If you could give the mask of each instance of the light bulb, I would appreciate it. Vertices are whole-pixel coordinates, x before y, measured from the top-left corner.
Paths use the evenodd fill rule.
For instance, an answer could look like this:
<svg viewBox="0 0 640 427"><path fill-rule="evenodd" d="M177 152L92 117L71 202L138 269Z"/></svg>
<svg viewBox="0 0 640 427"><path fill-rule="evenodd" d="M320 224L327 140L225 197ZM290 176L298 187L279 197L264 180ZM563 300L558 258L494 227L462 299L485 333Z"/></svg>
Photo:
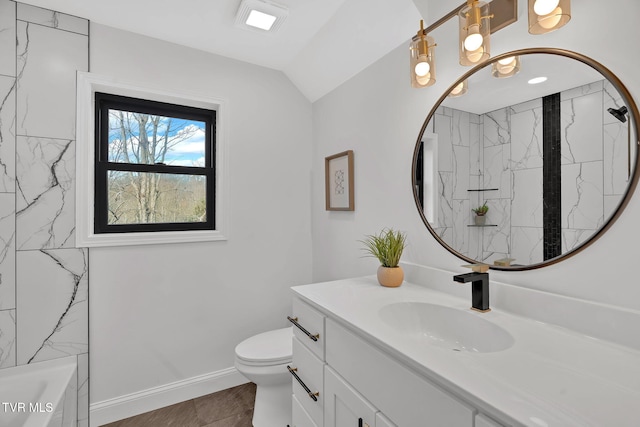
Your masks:
<svg viewBox="0 0 640 427"><path fill-rule="evenodd" d="M514 70L515 66L516 65L499 65L497 68L498 73L504 75L511 73Z"/></svg>
<svg viewBox="0 0 640 427"><path fill-rule="evenodd" d="M558 24L561 19L562 15L562 8L558 7L550 13L544 16L538 16L537 21L540 26L545 29L549 29L553 28Z"/></svg>
<svg viewBox="0 0 640 427"><path fill-rule="evenodd" d="M420 55L418 58L418 63L416 64L414 69L415 73L418 77L422 77L430 73L430 66L428 62L427 61L427 56L425 55Z"/></svg>
<svg viewBox="0 0 640 427"><path fill-rule="evenodd" d="M533 7L535 13L540 16L547 15L554 11L559 4L559 0L536 0Z"/></svg>
<svg viewBox="0 0 640 427"><path fill-rule="evenodd" d="M515 68L517 64L514 56L508 57L497 61L496 67L495 68L499 74L506 75L512 73Z"/></svg>
<svg viewBox="0 0 640 427"><path fill-rule="evenodd" d="M422 86L424 86L428 84L431 79L431 75L428 71L425 75L416 75L416 81Z"/></svg>
<svg viewBox="0 0 640 427"><path fill-rule="evenodd" d="M484 54L484 50L482 46L479 47L479 48L473 51L466 50L466 56L469 61L473 63L475 63L479 61L483 58Z"/></svg>
<svg viewBox="0 0 640 427"><path fill-rule="evenodd" d="M464 46L467 51L474 51L481 47L483 43L483 36L479 32L479 24L473 24L468 27L468 34L464 41Z"/></svg>
<svg viewBox="0 0 640 427"><path fill-rule="evenodd" d="M502 65L508 65L514 62L515 58L516 57L512 56L510 57L509 57L498 60L498 63Z"/></svg>
<svg viewBox="0 0 640 427"><path fill-rule="evenodd" d="M456 95L457 95L463 90L464 86L464 81L463 81L451 90L450 94L455 96Z"/></svg>

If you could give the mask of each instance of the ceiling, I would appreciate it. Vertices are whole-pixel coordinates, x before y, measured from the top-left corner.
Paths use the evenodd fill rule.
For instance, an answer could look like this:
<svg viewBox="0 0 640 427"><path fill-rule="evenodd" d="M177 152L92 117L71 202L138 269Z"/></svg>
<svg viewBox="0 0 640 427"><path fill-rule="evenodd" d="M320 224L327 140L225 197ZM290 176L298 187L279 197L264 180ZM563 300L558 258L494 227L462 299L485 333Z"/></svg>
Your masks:
<svg viewBox="0 0 640 427"><path fill-rule="evenodd" d="M401 44L406 43L415 32L422 15L412 0L274 0L289 9L289 15L280 30L274 34L238 28L234 25L235 15L242 0L21 0L21 2L85 18L93 22L137 33L270 68L283 71L307 98L312 102L320 98Z"/></svg>
<svg viewBox="0 0 640 427"><path fill-rule="evenodd" d="M538 98L602 80L605 77L593 68L579 61L559 55L547 54L530 54L521 56L521 70L514 76L507 78L496 78L492 76L490 66L481 69L468 78L469 92L462 97L445 98L442 104L448 107L477 114L482 114ZM548 77L547 81L534 85L528 84L529 80L540 76Z"/></svg>

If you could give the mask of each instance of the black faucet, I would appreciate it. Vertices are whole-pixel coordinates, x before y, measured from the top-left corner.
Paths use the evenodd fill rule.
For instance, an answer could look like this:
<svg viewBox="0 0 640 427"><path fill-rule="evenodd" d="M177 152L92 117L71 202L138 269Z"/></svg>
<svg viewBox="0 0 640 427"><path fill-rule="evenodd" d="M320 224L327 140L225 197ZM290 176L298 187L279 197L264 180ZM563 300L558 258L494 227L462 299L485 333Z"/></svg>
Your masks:
<svg viewBox="0 0 640 427"><path fill-rule="evenodd" d="M453 280L457 282L464 283L472 282L472 309L477 311L484 312L490 311L489 304L489 273L471 272L472 273L461 274L453 276Z"/></svg>

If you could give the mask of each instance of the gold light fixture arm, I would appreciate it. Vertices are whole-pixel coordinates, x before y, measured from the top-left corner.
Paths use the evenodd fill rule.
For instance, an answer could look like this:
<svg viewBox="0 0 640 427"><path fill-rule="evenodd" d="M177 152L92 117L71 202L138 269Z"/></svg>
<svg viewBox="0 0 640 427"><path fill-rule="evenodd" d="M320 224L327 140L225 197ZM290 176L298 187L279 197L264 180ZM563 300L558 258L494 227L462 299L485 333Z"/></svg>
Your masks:
<svg viewBox="0 0 640 427"><path fill-rule="evenodd" d="M416 33L416 37L420 39L420 47L418 48L419 54L427 54L429 48L437 46L436 43L429 45L426 35L427 35L429 31L424 29L424 20L420 20L420 30Z"/></svg>
<svg viewBox="0 0 640 427"><path fill-rule="evenodd" d="M470 9L466 14L467 20L467 27L464 29L468 29L469 26L476 24L481 25L481 19L489 19L494 17L494 14L487 15L485 16L481 16L481 10L477 5L479 0L468 0L467 5Z"/></svg>
<svg viewBox="0 0 640 427"><path fill-rule="evenodd" d="M499 22L492 22L491 34L512 23L517 21L517 0L492 0L491 3L492 10L497 10L499 13L499 18L497 13L491 13L492 17L499 20ZM430 33L458 15L462 9L468 6L468 2L465 2L448 13L427 27L425 33Z"/></svg>

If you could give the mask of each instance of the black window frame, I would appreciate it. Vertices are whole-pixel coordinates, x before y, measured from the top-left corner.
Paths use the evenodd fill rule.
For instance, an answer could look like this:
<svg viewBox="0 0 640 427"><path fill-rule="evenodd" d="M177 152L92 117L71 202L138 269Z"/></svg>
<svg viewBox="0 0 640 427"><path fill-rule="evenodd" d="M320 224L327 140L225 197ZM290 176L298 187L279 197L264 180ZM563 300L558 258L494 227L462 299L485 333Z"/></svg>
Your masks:
<svg viewBox="0 0 640 427"><path fill-rule="evenodd" d="M215 171L216 161L215 157L216 149L216 111L195 107L168 103L99 92L95 92L95 136L94 209L94 234L174 231L215 230L216 175ZM108 175L109 171L160 173L175 175L198 175L206 177L206 222L179 222L124 224L108 224ZM141 164L114 162L109 162L108 152L109 132L109 109L112 109L205 122L205 167L158 164Z"/></svg>

